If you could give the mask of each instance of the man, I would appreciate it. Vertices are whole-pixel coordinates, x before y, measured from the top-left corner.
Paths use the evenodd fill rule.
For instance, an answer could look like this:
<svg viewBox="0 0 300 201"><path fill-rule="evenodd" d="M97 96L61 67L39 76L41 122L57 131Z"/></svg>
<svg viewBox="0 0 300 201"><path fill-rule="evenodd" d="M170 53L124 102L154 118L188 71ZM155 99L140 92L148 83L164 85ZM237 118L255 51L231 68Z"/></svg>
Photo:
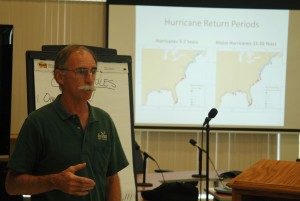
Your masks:
<svg viewBox="0 0 300 201"><path fill-rule="evenodd" d="M62 93L51 103L33 112L28 116L23 125L19 134L15 149L8 164L9 171L6 180L6 188L8 193L12 195L23 194L31 195L31 201L76 201L78 200L83 201L87 200L92 201L121 201L121 192L118 172L127 166L128 162L122 149L116 129L112 120L106 112L98 108L91 106L88 102L92 95L94 88L94 83L97 70L97 63L94 54L84 46L72 45L66 47L59 52L55 61L54 72L54 76L60 87Z"/></svg>

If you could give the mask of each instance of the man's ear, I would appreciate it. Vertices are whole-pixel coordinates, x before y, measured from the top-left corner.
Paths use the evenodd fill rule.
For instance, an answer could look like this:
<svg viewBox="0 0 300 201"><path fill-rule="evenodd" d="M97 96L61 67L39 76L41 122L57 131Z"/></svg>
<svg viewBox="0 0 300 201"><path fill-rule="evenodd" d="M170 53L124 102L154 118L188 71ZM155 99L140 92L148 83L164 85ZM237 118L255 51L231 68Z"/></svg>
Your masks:
<svg viewBox="0 0 300 201"><path fill-rule="evenodd" d="M54 74L55 80L59 83L57 84L62 85L64 82L63 76L64 76L63 72L60 70L56 69L54 70Z"/></svg>

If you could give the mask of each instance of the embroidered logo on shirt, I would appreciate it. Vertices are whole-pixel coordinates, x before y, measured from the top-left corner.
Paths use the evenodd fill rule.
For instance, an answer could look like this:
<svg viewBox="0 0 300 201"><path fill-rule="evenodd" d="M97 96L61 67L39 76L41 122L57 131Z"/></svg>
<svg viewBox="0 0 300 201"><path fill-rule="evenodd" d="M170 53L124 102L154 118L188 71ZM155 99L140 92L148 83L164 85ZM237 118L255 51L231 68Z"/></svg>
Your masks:
<svg viewBox="0 0 300 201"><path fill-rule="evenodd" d="M106 142L107 138L107 135L104 130L102 133L101 130L99 134L98 132L98 140L105 140Z"/></svg>

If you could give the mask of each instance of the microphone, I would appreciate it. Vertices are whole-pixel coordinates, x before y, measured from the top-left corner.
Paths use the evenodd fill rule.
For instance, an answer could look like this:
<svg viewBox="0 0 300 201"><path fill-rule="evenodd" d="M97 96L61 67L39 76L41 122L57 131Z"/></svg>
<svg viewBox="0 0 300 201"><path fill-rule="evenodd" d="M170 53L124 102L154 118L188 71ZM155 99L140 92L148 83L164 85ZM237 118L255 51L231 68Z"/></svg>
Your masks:
<svg viewBox="0 0 300 201"><path fill-rule="evenodd" d="M194 139L190 139L189 143L190 141L190 145L191 144L196 147L202 151L206 153L206 152L207 151L200 147L200 146Z"/></svg>
<svg viewBox="0 0 300 201"><path fill-rule="evenodd" d="M156 160L151 156L147 153L141 150L140 150L144 157L146 158L150 158L152 161L156 162Z"/></svg>
<svg viewBox="0 0 300 201"><path fill-rule="evenodd" d="M194 139L190 139L189 143L190 141L190 145L191 144L196 147L197 147L199 152L198 159L198 164L199 162L198 169L198 174L193 174L192 177L200 178L205 177L207 176L205 175L203 175L202 172L202 152L208 153L205 150L200 147Z"/></svg>
<svg viewBox="0 0 300 201"><path fill-rule="evenodd" d="M214 169L215 173L218 178L218 179L223 187L224 189L225 187L225 186L222 181L223 180L217 170L215 166L213 161L211 159L209 155L208 158ZM207 153L206 150L202 149L198 143L193 139L190 139L189 143L190 141L190 145L191 144L196 147L200 150L206 153ZM196 175L193 176L196 177Z"/></svg>
<svg viewBox="0 0 300 201"><path fill-rule="evenodd" d="M209 123L210 120L216 116L218 112L217 109L213 108L209 111L208 116L209 117L206 117L204 122L203 125L204 126Z"/></svg>
<svg viewBox="0 0 300 201"><path fill-rule="evenodd" d="M153 161L156 162L156 160L151 156L147 153L141 150L140 147L136 142L135 145L135 149L141 152L145 158L149 158Z"/></svg>
<svg viewBox="0 0 300 201"><path fill-rule="evenodd" d="M149 158L156 163L156 164L158 168L161 173L163 179L163 183L165 183L165 179L163 173L163 172L160 167L156 160L146 152L145 152L141 150L139 145L137 144L135 144L136 151L137 150L141 152L139 153L142 153L144 157L143 162L143 182L141 183L137 183L137 186L142 186L146 187L148 186L152 186L152 184L150 183L146 183L146 170L147 158Z"/></svg>

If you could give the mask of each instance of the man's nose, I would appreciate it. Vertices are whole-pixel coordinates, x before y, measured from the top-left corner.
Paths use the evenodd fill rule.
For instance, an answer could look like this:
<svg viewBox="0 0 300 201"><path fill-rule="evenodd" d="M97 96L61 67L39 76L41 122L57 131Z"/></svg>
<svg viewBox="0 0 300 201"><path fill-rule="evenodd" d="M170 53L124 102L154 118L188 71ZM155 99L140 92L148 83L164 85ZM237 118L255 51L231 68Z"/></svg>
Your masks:
<svg viewBox="0 0 300 201"><path fill-rule="evenodd" d="M95 78L94 74L90 71L86 74L85 79L88 81L94 81L95 79Z"/></svg>

